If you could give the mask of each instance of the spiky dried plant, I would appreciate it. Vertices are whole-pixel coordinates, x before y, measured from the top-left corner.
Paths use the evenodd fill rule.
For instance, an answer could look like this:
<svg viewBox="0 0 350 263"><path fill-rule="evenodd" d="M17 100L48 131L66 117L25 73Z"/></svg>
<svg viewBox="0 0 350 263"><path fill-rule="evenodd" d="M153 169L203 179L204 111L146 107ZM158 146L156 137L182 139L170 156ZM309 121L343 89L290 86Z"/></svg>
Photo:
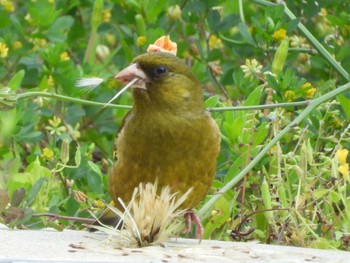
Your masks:
<svg viewBox="0 0 350 263"><path fill-rule="evenodd" d="M179 209L180 205L185 201L192 189L189 189L183 196L178 196L178 193L172 193L169 187L163 187L158 195L157 190L157 182L144 184L140 183L139 187L135 188L130 202L127 207L121 200L119 200L125 210L124 213L112 206L108 206L115 214L121 218L120 222L116 227L112 227L105 225L93 227L109 235L108 240L115 245L123 247L140 247L162 243L167 240L170 236L178 233L181 229L183 218L186 210Z"/></svg>

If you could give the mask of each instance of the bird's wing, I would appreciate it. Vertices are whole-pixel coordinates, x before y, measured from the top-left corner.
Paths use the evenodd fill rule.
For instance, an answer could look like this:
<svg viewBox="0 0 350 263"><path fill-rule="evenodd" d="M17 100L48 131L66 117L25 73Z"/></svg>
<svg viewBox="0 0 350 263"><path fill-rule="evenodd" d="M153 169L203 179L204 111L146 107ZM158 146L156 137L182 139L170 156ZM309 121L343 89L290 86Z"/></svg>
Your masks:
<svg viewBox="0 0 350 263"><path fill-rule="evenodd" d="M116 136L113 150L113 159L116 160L117 158L116 159L117 145L116 140L120 132L121 132L124 127L125 123L127 122L131 115L132 111L133 110L131 110L127 112L122 121L121 124L118 129L117 137Z"/></svg>

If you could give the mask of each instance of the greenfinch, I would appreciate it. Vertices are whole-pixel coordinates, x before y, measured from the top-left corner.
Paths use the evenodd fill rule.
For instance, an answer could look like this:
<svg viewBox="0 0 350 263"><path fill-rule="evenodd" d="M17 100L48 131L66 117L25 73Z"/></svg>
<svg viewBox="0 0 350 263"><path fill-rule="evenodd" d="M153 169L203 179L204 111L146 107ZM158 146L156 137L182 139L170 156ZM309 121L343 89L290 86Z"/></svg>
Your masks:
<svg viewBox="0 0 350 263"><path fill-rule="evenodd" d="M118 207L118 197L126 204L130 201L134 189L141 183L158 181L158 189L164 186L169 186L173 193L185 194L191 187L193 189L181 208L188 209L185 215L186 227L184 232L189 231L192 220L196 225L197 238L202 239L203 229L199 220L192 210L201 202L211 187L216 171L216 160L220 147L220 132L215 122L204 107L203 94L200 84L189 67L174 55L164 52L154 52L143 54L135 58L130 66L121 71L115 78L124 83L137 79L133 87L133 108L125 117L116 141L116 161L109 175L109 193Z"/></svg>

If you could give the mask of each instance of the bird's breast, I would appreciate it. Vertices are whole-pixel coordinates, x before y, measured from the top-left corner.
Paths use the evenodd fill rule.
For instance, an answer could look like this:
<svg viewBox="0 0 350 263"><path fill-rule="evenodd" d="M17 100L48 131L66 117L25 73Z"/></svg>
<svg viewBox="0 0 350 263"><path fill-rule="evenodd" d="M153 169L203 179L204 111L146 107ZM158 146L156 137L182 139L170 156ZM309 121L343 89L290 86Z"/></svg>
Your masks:
<svg viewBox="0 0 350 263"><path fill-rule="evenodd" d="M110 192L112 196L122 196L126 199L129 199L127 192L129 192L141 182L153 182L157 179L160 185L168 185L175 191L185 193L191 186L197 189L195 194L190 195L192 201L186 204L192 207L200 201L209 189L215 173L216 163L216 158L219 150L220 138L220 134L215 122L207 115L203 114L186 118L179 116L170 116L158 118L140 118L134 115L129 117L117 139L117 161L110 175Z"/></svg>

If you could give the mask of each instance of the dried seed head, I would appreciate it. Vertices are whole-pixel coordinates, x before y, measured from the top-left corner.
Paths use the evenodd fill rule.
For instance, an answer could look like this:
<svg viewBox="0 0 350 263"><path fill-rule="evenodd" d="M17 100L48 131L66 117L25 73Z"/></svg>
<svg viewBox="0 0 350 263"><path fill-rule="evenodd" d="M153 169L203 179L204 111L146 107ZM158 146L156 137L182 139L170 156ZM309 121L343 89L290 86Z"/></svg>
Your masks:
<svg viewBox="0 0 350 263"><path fill-rule="evenodd" d="M172 193L169 187L162 188L161 191L157 191L157 181L153 184L149 183L145 184L141 184L135 189L131 201L127 207L120 199L120 201L125 210L124 214L114 207L107 206L114 212L123 219L123 225L121 229L113 228L108 226L94 227L110 235L109 240L115 245L126 247L141 247L149 245L158 244L165 241L171 236L181 231L181 223L186 210L178 210L181 204L185 201L192 189L190 189L181 197L176 193Z"/></svg>

